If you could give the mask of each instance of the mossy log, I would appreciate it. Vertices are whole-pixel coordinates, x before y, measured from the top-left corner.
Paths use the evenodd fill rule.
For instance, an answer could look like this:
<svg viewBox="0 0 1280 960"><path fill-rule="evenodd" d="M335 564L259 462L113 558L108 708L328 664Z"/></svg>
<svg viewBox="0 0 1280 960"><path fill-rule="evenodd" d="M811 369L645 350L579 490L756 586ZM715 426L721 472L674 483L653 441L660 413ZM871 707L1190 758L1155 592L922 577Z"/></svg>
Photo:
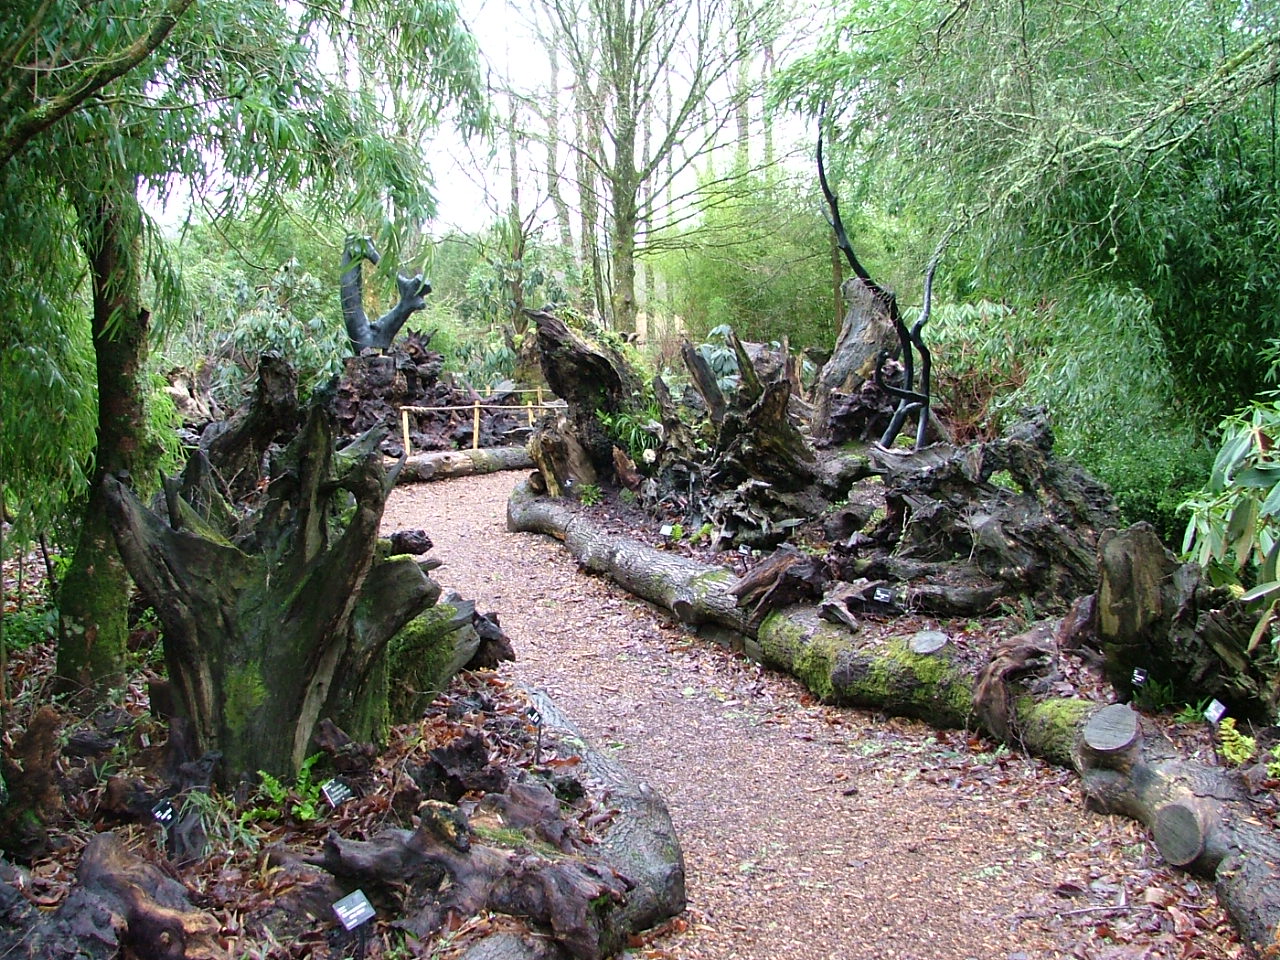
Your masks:
<svg viewBox="0 0 1280 960"><path fill-rule="evenodd" d="M399 475L399 482L404 483L436 480L528 468L534 463L525 446L504 446L471 450L441 451L411 455L407 458Z"/></svg>
<svg viewBox="0 0 1280 960"><path fill-rule="evenodd" d="M1250 811L1249 790L1237 774L1179 758L1168 744L1119 712L1128 708L1035 693L1037 676L1051 669L1058 647L1043 627L1002 643L980 671L954 655L954 644L940 644L933 653L913 653L910 633L885 639L822 620L818 606L796 605L771 612L759 623L732 607L738 579L727 572L673 557L638 542L601 533L571 504L533 498L525 488L518 488L508 503L508 528L555 535L586 568L609 575L637 595L665 607L690 625L713 623L740 632L739 646L768 666L793 675L826 702L916 717L938 726L976 728L1080 774L1091 806L1101 811L1125 814L1149 826L1167 859L1214 878L1221 899L1247 941L1259 949L1280 950L1280 839ZM685 604L696 583L696 605Z"/></svg>

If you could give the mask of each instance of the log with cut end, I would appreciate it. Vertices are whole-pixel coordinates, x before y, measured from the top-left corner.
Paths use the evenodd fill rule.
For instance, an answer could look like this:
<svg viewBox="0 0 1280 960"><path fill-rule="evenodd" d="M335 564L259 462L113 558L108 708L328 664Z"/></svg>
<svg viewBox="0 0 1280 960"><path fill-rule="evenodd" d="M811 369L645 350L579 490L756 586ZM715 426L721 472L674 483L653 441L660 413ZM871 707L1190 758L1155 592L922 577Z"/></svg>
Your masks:
<svg viewBox="0 0 1280 960"><path fill-rule="evenodd" d="M1123 753L1136 744L1140 737L1138 714L1126 704L1111 704L1093 714L1083 728L1082 737L1084 744L1100 759Z"/></svg>
<svg viewBox="0 0 1280 960"><path fill-rule="evenodd" d="M912 652L918 655L927 655L936 653L941 650L949 643L949 638L945 632L934 630L922 630L913 634L909 642L909 647Z"/></svg>

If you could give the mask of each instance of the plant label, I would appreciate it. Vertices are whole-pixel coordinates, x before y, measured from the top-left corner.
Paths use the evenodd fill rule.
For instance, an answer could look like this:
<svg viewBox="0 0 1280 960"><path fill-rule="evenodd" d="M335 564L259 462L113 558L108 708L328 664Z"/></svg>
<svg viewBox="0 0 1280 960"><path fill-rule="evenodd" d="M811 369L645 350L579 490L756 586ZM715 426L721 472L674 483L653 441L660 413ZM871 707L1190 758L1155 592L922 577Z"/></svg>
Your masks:
<svg viewBox="0 0 1280 960"><path fill-rule="evenodd" d="M1223 717L1226 713L1227 707L1217 699L1213 699L1204 712L1205 719L1212 724L1217 724Z"/></svg>
<svg viewBox="0 0 1280 960"><path fill-rule="evenodd" d="M358 889L349 895L333 903L332 907L339 920L347 931L351 931L375 916L375 912L369 900L362 890Z"/></svg>
<svg viewBox="0 0 1280 960"><path fill-rule="evenodd" d="M896 597L894 591L887 587L878 587L873 590L872 598L873 602L889 607L895 606L896 602Z"/></svg>
<svg viewBox="0 0 1280 960"><path fill-rule="evenodd" d="M336 778L328 781L321 787L322 792L331 807L335 808L354 797L354 790L345 782Z"/></svg>
<svg viewBox="0 0 1280 960"><path fill-rule="evenodd" d="M1139 668L1135 668L1132 675L1132 684L1136 687L1143 686L1147 681L1148 677L1148 673L1145 669Z"/></svg>
<svg viewBox="0 0 1280 960"><path fill-rule="evenodd" d="M738 554L745 556L750 556L752 551L748 545L744 544L740 544L738 547Z"/></svg>
<svg viewBox="0 0 1280 960"><path fill-rule="evenodd" d="M153 818L161 825L167 827L176 819L176 810L172 802L168 799L164 799L155 804L151 810Z"/></svg>
<svg viewBox="0 0 1280 960"><path fill-rule="evenodd" d="M671 524L665 524L661 526L659 531L661 536L670 537L674 529Z"/></svg>

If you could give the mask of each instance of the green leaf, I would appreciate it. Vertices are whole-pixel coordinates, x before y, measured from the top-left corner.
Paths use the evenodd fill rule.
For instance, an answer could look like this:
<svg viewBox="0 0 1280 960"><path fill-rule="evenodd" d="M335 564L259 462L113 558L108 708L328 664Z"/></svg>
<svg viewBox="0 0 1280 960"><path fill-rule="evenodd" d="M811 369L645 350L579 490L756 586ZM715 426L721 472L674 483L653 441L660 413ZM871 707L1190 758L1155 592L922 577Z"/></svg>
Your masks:
<svg viewBox="0 0 1280 960"><path fill-rule="evenodd" d="M1251 496L1239 501L1233 510L1227 526L1227 538L1234 554L1236 567L1241 568L1248 562L1255 541L1258 520L1259 502Z"/></svg>
<svg viewBox="0 0 1280 960"><path fill-rule="evenodd" d="M1268 582L1259 584L1246 592L1241 596L1241 600L1245 602L1250 602L1280 593L1280 581L1270 581Z"/></svg>
<svg viewBox="0 0 1280 960"><path fill-rule="evenodd" d="M1259 571L1259 580L1263 582L1269 582L1277 580L1277 563L1280 558L1280 540L1277 540L1270 548L1267 552L1263 563Z"/></svg>
<svg viewBox="0 0 1280 960"><path fill-rule="evenodd" d="M1252 633L1246 649L1246 653L1252 654L1260 642L1276 615L1279 599L1271 603L1260 618Z"/></svg>
<svg viewBox="0 0 1280 960"><path fill-rule="evenodd" d="M1253 489L1268 489L1277 487L1280 482L1280 464L1263 464L1245 468L1233 476L1232 482L1235 486Z"/></svg>

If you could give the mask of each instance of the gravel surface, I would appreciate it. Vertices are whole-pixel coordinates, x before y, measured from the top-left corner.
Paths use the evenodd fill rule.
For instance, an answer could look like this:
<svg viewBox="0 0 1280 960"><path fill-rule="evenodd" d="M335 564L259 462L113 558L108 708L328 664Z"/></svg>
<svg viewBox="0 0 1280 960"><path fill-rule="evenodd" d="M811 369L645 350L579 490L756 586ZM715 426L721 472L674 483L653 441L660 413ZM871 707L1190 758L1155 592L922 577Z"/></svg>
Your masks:
<svg viewBox="0 0 1280 960"><path fill-rule="evenodd" d="M522 474L509 473L397 488L387 506L384 530L424 528L436 544L437 581L499 614L519 659L504 669L523 681L546 689L583 730L666 797L687 859L689 910L668 932L637 948L637 957L695 960L797 957L854 960L994 960L1231 957L1241 955L1207 884L1163 867L1138 824L1085 811L1074 775L1005 750L964 731L935 731L922 724L818 704L798 684L703 641L606 580L583 573L555 540L505 531L505 499Z"/></svg>

